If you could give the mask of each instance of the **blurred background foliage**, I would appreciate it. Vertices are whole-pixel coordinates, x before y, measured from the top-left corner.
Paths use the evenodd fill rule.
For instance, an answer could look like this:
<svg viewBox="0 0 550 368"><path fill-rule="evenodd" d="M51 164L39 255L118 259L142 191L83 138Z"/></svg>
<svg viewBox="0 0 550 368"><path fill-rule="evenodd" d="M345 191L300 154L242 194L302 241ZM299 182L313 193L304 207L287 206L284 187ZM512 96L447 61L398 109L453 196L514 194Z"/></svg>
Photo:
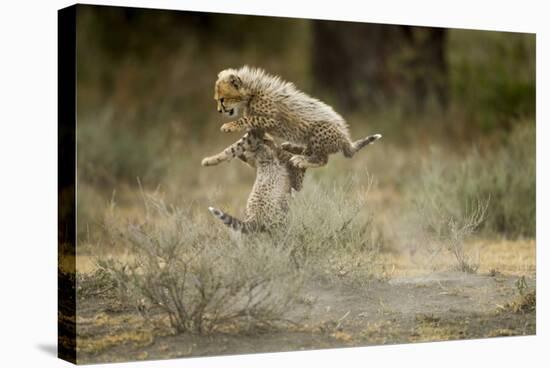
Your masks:
<svg viewBox="0 0 550 368"><path fill-rule="evenodd" d="M204 155L216 153L238 137L218 132L222 121L215 108L212 89L218 72L228 67L257 66L293 82L302 90L329 103L349 121L353 137L381 132L385 138L367 154L349 161L333 158L327 168L310 171L315 180L336 180L343 170L351 170L364 167L367 159L381 190L390 192L396 206L423 170L422 158L432 157L450 168L472 161L469 173L486 173L480 193L493 196L493 202L513 197L513 208L501 211L522 213L517 230L512 226L509 217L495 213L490 230L505 234L534 236L535 198L535 35L527 34L252 16L78 5L77 29L79 237L92 241L94 231L90 229L100 223L104 208L116 192L117 204L131 206L133 196L124 193L137 192L137 177L150 190L160 187L173 202L196 201L204 208L207 199L220 201L232 208L242 208L255 173L233 164L213 169L200 168L200 160ZM435 146L444 148L435 158L429 151ZM520 175L522 180L506 179ZM498 173L486 169L498 167ZM529 204L517 212L522 203Z"/></svg>

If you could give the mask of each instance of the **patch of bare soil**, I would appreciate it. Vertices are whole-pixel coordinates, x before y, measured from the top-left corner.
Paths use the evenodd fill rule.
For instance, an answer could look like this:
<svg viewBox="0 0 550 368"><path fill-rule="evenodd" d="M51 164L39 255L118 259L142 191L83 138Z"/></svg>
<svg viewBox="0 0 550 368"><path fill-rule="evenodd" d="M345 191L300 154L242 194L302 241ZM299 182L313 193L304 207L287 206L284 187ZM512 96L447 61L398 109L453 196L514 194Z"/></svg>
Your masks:
<svg viewBox="0 0 550 368"><path fill-rule="evenodd" d="M79 298L77 322L77 357L79 363L89 363L199 356L299 350L460 339L465 339L535 334L534 278L521 278L499 274L475 275L457 272L446 272L422 276L394 278L390 281L373 281L363 287L351 286L343 282L311 282L303 292L302 305L291 313L290 318L300 322L285 329L244 335L230 332L213 334L208 336L188 335L173 335L163 326L162 317L145 322L138 310L124 308L119 302L116 294L107 290L99 295L92 293ZM522 298L517 285L521 285L522 292L532 290Z"/></svg>

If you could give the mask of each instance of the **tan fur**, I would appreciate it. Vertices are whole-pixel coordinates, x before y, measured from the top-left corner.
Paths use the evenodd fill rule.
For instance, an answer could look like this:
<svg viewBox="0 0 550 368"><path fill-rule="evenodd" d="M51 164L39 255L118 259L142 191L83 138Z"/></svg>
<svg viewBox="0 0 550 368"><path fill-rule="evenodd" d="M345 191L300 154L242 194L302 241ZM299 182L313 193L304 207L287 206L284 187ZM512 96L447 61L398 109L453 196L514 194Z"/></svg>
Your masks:
<svg viewBox="0 0 550 368"><path fill-rule="evenodd" d="M287 216L290 198L292 190L299 191L302 187L305 169L295 168L289 161L293 154L274 143L270 137L260 132L253 131L247 133L239 140L217 155L205 158L202 162L202 166L211 166L238 157L256 169L256 179L246 205L245 217L242 221L216 208L209 207L210 212L235 231L246 233L256 231L269 231L284 224ZM286 146L292 153L302 153L303 147L297 146Z"/></svg>
<svg viewBox="0 0 550 368"><path fill-rule="evenodd" d="M300 91L291 83L283 81L279 77L270 75L261 69L245 67L238 69L226 69L219 73L215 86L215 98L219 112L231 117L240 116L237 120L224 124L220 130L227 132L256 130L266 132L294 143L305 146L304 154L295 154L289 161L298 168L320 167L326 165L329 155L341 151L347 157L351 157L364 146L380 138L382 135L375 135L352 142L350 136L348 126L344 119L328 105Z"/></svg>

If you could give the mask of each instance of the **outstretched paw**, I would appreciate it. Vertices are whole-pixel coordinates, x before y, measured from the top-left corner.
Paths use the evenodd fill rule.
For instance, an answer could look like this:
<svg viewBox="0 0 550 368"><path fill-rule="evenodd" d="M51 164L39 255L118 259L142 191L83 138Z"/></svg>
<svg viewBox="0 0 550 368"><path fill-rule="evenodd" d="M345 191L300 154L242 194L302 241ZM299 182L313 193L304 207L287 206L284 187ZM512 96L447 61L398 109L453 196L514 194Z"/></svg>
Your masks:
<svg viewBox="0 0 550 368"><path fill-rule="evenodd" d="M201 165L206 167L207 166L213 166L218 164L219 162L216 157L206 157L201 161Z"/></svg>
<svg viewBox="0 0 550 368"><path fill-rule="evenodd" d="M221 126L221 131L227 133L240 131L241 129L241 127L233 122L229 122L224 124Z"/></svg>
<svg viewBox="0 0 550 368"><path fill-rule="evenodd" d="M292 165L297 168L302 169L306 169L308 166L309 168L309 163L305 156L301 155L293 155L289 160Z"/></svg>

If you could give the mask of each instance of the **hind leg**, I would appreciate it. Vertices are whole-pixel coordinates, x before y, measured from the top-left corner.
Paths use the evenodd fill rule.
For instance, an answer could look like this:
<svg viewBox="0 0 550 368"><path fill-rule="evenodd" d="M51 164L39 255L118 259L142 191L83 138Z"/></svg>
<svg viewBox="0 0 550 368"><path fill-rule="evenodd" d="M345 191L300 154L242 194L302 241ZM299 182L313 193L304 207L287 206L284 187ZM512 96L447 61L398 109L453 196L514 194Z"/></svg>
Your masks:
<svg viewBox="0 0 550 368"><path fill-rule="evenodd" d="M328 161L328 154L323 154L318 153L310 155L293 155L290 159L290 163L295 167L301 169L314 168L321 167L326 165Z"/></svg>
<svg viewBox="0 0 550 368"><path fill-rule="evenodd" d="M374 142L383 136L380 134L375 134L358 140L354 142L348 141L345 142L342 148L342 151L345 157L350 158L354 156L354 154L366 146Z"/></svg>
<svg viewBox="0 0 550 368"><path fill-rule="evenodd" d="M281 148L286 151L295 154L300 154L304 152L305 146L301 145L298 145L291 142L284 142L282 143L281 144Z"/></svg>
<svg viewBox="0 0 550 368"><path fill-rule="evenodd" d="M291 157L290 161L295 167L303 169L321 167L327 164L328 160L329 154L337 152L339 149L338 141L341 134L335 127L327 123L320 123L315 127L310 140L303 154L298 154Z"/></svg>

